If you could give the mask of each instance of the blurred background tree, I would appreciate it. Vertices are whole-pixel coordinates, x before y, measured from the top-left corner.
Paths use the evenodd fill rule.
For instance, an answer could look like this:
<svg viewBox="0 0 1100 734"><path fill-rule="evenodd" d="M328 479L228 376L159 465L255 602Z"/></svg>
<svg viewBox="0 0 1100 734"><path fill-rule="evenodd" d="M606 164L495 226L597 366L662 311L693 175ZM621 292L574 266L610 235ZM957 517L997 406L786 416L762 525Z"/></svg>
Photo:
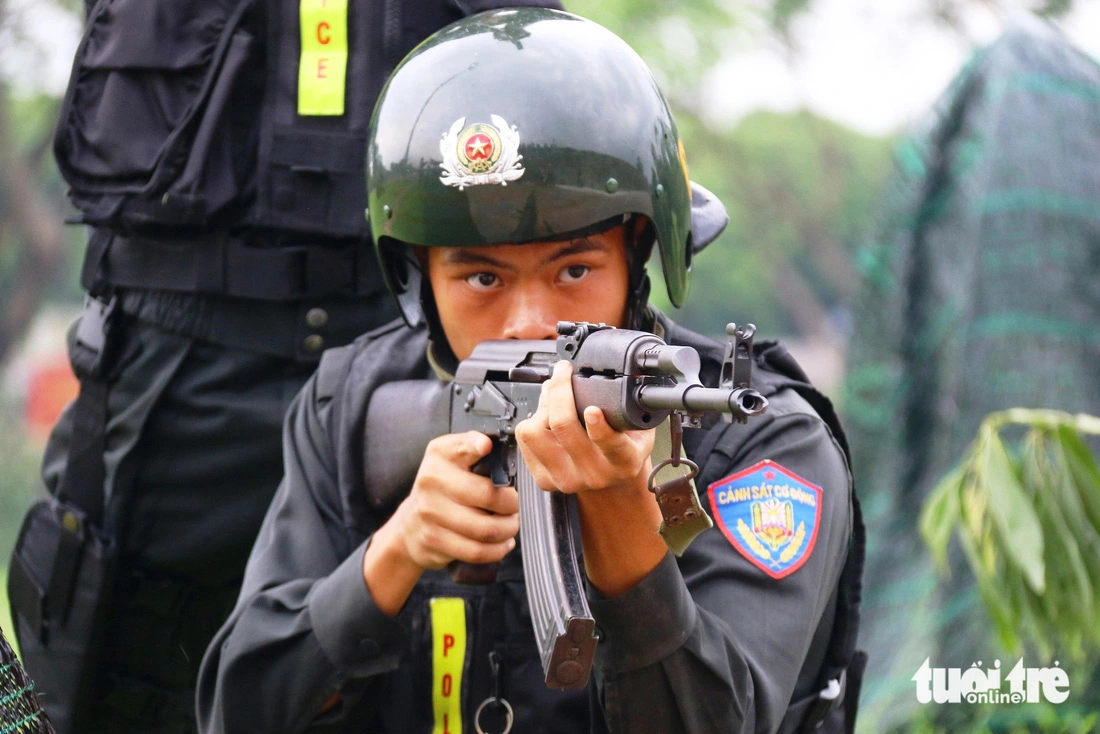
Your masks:
<svg viewBox="0 0 1100 734"><path fill-rule="evenodd" d="M754 321L762 335L783 336L796 342L796 357L839 361L852 326L851 308L861 284L855 259L877 214L884 188L894 168L895 134L874 135L861 132L808 111L752 113L729 125L714 115L726 61L762 44L787 61L797 60L801 52L797 25L811 22L821 0L693 0L671 4L657 0L565 0L567 9L602 23L626 39L649 64L675 110L693 178L717 193L728 206L732 220L727 230L697 261L689 303L674 316L692 329L719 337L727 320ZM913 23L934 24L976 46L979 32L969 28L975 6L1007 14L1023 8L1044 16L1061 17L1073 10L1073 0L1006 1L988 0L925 0L914 2ZM839 379L840 366L810 365L811 376L830 387ZM667 308L661 284L654 283L655 302ZM725 86L736 89L737 79Z"/></svg>
<svg viewBox="0 0 1100 734"><path fill-rule="evenodd" d="M674 4L655 0L565 0L567 9L602 23L626 39L648 62L676 110L694 176L721 196L730 206L732 225L701 259L693 299L677 317L699 331L721 335L726 319L755 320L762 333L812 341L838 341L848 332L850 319L845 310L858 285L852 257L891 167L892 136L866 135L807 111L751 115L733 125L715 120L715 77L723 63L761 42L789 61L800 54L797 24L809 21L822 0L683 0ZM83 230L60 225L69 208L50 153L52 127L60 104L61 86L46 77L70 61L59 50L71 47L85 7L79 0L0 0L0 363L25 333L41 300L79 300L78 272L83 241ZM1029 7L1040 13L1062 15L1074 8L1070 0L914 0L919 15L966 35L967 7Z"/></svg>
<svg viewBox="0 0 1100 734"><path fill-rule="evenodd" d="M706 0L670 4L654 0L566 0L566 8L604 24L627 40L647 61L674 108L693 178L714 191L727 205L732 220L726 232L698 258L689 303L674 316L687 327L715 336L723 335L725 323L732 320L754 321L762 334L791 336L812 341L827 340L847 328L841 305L853 296L858 283L851 257L875 200L889 173L892 138L867 136L806 111L754 113L732 126L714 122L707 113L712 101L705 80L740 45L735 39L766 36L790 56L798 52L791 34L792 22L811 8L811 0L776 0L738 3ZM654 300L667 309L663 285L655 282Z"/></svg>
<svg viewBox="0 0 1100 734"><path fill-rule="evenodd" d="M996 447L988 416L1012 408L1043 408L1100 415L1100 173L1100 65L1052 27L1033 18L1021 18L966 65L937 104L935 112L899 149L899 165L875 233L857 257L863 281L845 381L844 408L869 535L862 642L870 649L873 675L863 689L864 715L882 731L908 732L921 707L914 702L912 674L927 657L943 668L967 668L975 661L1006 657L1005 643L1014 648L993 585L1014 594L1013 603L1025 608L1007 548L1033 560L1044 556L1047 569L1074 570L1065 560L1079 554L1085 567L1100 576L1096 555L1088 553L1089 532L1048 532L1046 548L1034 546L1035 527L1013 487L1018 460L1002 448L982 456L996 456L999 470L985 472L984 486L993 488L991 518L1012 512L1014 532L1003 546L984 545L983 562L1007 572L976 577L968 571L966 547L952 546L944 558L951 575L939 576L916 530L918 513L936 486L959 485L960 477L950 473L980 429L983 447ZM1026 724L1035 730L1078 731L1080 726L1028 723L1026 711L1011 709L1023 719L1012 722L975 706L932 706L922 713L946 731L1009 731ZM1072 682L1073 699L1057 710L1070 716L1073 706L1100 709L1100 680L1079 668ZM1061 580L1040 591L1036 608L1061 607L1046 619L1072 620ZM1039 645L1024 649L1028 665L1040 665L1045 653ZM1036 489L1030 493L1037 505L1055 498ZM1073 650L1060 643L1056 654L1064 661ZM1048 469L1035 474L1066 476L1064 470ZM1073 640L1069 628L1050 639ZM992 601L994 621L985 613Z"/></svg>
<svg viewBox="0 0 1100 734"><path fill-rule="evenodd" d="M0 376L0 526L0 580L6 579L6 566L24 510L42 490L38 470L44 436L61 406L75 395L75 383L65 359L62 325L76 314L82 297L78 275L83 247L83 231L63 224L71 210L50 150L62 90L42 77L51 68L72 63L70 59L57 61L49 36L64 40L66 32L78 28L83 8L79 0L50 0L46 16L56 23L44 37L31 15L32 3L0 0ZM0 628L11 631L5 581L0 588Z"/></svg>
<svg viewBox="0 0 1100 734"><path fill-rule="evenodd" d="M53 129L60 104L58 94L36 89L33 60L46 58L50 51L27 30L26 3L14 8L8 0L0 0L0 69L7 73L0 74L0 365L4 362L29 327L44 297L66 300L80 299L79 285L69 277L74 275L81 244L80 233L64 226L63 220L69 211L64 187L50 153ZM71 16L79 11L76 2L55 5L57 12Z"/></svg>

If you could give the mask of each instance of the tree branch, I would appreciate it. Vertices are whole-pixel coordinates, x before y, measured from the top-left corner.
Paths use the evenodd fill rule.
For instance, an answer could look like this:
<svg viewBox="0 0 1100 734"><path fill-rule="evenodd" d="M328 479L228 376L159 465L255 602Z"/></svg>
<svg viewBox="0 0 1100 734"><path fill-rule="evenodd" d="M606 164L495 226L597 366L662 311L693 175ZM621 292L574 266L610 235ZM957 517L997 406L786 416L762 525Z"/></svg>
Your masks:
<svg viewBox="0 0 1100 734"><path fill-rule="evenodd" d="M16 234L8 243L0 243L0 247L18 246L22 248L17 263L17 274L12 280L14 286L0 296L0 362L6 359L13 345L21 338L33 319L42 293L64 259L66 242L61 213L41 194L41 184L28 161L18 150L11 132L7 89L0 86L0 206L9 226L5 228Z"/></svg>

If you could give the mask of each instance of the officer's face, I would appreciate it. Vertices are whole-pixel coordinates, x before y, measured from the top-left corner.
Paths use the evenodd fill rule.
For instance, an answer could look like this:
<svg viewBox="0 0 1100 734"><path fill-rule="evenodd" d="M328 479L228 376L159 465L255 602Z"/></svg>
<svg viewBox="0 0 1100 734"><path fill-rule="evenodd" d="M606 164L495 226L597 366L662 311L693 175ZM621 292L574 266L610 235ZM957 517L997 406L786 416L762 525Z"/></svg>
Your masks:
<svg viewBox="0 0 1100 734"><path fill-rule="evenodd" d="M629 265L624 243L624 228L618 228L574 240L521 245L506 245L428 249L427 269L442 326L456 358L466 359L478 343L491 339L555 339L557 321L586 321L621 326L624 320L629 284Z"/></svg>

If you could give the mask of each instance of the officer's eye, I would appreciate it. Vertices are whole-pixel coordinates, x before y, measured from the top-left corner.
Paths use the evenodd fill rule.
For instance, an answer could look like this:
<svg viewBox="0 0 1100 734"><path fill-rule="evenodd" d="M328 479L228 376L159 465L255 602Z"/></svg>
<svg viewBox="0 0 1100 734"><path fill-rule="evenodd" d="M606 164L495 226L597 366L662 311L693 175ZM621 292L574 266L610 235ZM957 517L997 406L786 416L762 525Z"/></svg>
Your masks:
<svg viewBox="0 0 1100 734"><path fill-rule="evenodd" d="M561 277L564 282L569 283L580 281L590 272L591 268L586 265L574 264L563 269L561 273Z"/></svg>
<svg viewBox="0 0 1100 734"><path fill-rule="evenodd" d="M466 282L474 288L481 290L489 289L499 284L499 279L495 274L487 272L483 272L473 274L467 277Z"/></svg>

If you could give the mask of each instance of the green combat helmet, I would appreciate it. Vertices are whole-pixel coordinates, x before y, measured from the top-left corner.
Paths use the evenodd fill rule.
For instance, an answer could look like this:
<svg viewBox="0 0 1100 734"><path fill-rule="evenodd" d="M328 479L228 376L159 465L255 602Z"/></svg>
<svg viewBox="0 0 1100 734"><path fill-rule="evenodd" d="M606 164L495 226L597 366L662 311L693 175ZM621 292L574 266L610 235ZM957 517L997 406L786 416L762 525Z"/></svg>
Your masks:
<svg viewBox="0 0 1100 734"><path fill-rule="evenodd" d="M489 11L455 22L426 39L398 66L378 99L373 118L367 165L370 224L388 286L397 296L406 320L415 324L421 317L419 274L408 244L432 247L527 243L565 238L616 224L633 215L644 215L652 225L648 242L637 250L647 255L656 237L671 303L681 306L687 294L693 254L719 235L729 218L717 198L689 180L683 149L672 114L645 63L624 41L598 24L567 13L534 7Z"/></svg>

